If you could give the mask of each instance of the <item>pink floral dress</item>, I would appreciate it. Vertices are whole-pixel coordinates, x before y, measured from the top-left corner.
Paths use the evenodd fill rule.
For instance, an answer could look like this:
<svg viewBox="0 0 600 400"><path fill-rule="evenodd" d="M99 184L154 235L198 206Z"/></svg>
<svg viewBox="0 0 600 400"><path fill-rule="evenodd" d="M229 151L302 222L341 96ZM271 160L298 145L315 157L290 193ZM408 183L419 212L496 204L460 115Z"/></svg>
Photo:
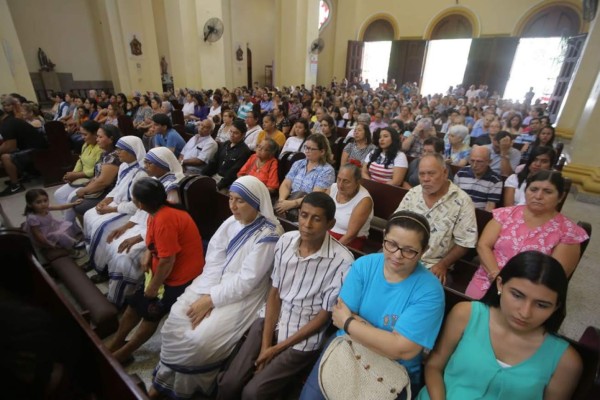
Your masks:
<svg viewBox="0 0 600 400"><path fill-rule="evenodd" d="M501 224L502 228L495 244L493 250L499 269L503 268L512 257L524 251L535 250L550 255L558 244L578 244L588 239L587 232L560 213L544 224L536 228L530 228L525 224L524 215L525 205L502 208L493 210L493 218ZM466 295L479 300L491 285L486 272L481 265L474 275L466 290Z"/></svg>

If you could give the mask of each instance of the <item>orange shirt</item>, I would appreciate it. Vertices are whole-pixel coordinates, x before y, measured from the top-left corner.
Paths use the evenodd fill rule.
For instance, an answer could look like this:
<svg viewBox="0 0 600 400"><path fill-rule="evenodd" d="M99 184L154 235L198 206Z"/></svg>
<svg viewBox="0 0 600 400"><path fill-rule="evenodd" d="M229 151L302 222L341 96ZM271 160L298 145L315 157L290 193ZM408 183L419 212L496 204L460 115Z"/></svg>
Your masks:
<svg viewBox="0 0 600 400"><path fill-rule="evenodd" d="M152 255L152 271L155 275L159 259L175 255L175 262L169 275L163 283L170 286L180 286L196 278L201 273L205 263L201 236L195 223L187 212L164 205L155 215L149 217L146 238L146 244Z"/></svg>
<svg viewBox="0 0 600 400"><path fill-rule="evenodd" d="M266 185L268 189L278 189L280 184L278 176L278 160L274 157L269 160L259 169L256 164L257 155L253 154L244 165L238 173L238 177L249 175L253 176L257 178Z"/></svg>
<svg viewBox="0 0 600 400"><path fill-rule="evenodd" d="M278 145L280 149L284 146L287 139L285 135L282 131L276 130L272 135L271 137ZM257 145L261 143L263 139L267 138L267 132L263 130L258 134L256 143Z"/></svg>

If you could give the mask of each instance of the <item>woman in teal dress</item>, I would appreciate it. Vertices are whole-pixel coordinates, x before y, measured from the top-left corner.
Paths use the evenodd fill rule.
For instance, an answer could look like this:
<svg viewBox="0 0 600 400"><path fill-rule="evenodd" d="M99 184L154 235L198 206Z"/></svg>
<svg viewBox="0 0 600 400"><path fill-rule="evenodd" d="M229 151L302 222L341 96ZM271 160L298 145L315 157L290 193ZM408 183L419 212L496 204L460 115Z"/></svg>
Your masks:
<svg viewBox="0 0 600 400"><path fill-rule="evenodd" d="M582 369L582 362L577 352L564 340L554 335L565 314L568 280L560 263L550 256L534 251L527 251L517 255L508 262L481 301L465 302L457 304L448 315L443 332L429 358L425 368L426 387L421 390L417 399L509 399L513 400L526 399L570 399L577 385Z"/></svg>

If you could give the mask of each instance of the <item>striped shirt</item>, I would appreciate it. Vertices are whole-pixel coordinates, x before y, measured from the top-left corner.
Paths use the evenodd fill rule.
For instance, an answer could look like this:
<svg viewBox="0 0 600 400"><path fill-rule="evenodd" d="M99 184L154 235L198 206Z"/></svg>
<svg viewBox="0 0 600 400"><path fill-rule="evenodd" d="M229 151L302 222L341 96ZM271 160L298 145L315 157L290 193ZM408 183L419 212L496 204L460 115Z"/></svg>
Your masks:
<svg viewBox="0 0 600 400"><path fill-rule="evenodd" d="M403 152L399 151L393 161L389 163L386 168L385 163L387 159L385 152L382 152L377 159L372 161L369 165L368 169L371 179L377 182L386 183L393 178L393 168L397 167L402 168L408 168L408 162L406 156ZM374 150L365 157L365 162L369 163L374 154Z"/></svg>
<svg viewBox="0 0 600 400"><path fill-rule="evenodd" d="M283 234L276 244L274 266L271 278L273 287L278 288L282 303L278 328L278 344L293 335L315 317L322 310L331 311L336 302L344 278L354 258L347 248L327 234L319 251L307 257L300 257L298 251L300 240L300 234L297 230ZM293 349L301 351L313 351L319 349L325 332L324 327L320 332L294 345Z"/></svg>
<svg viewBox="0 0 600 400"><path fill-rule="evenodd" d="M500 201L503 185L502 178L488 167L488 169L484 175L480 178L476 178L471 167L472 166L465 166L459 170L454 178L454 183L469 195L473 201L475 208L484 209L488 202L492 202L497 206Z"/></svg>

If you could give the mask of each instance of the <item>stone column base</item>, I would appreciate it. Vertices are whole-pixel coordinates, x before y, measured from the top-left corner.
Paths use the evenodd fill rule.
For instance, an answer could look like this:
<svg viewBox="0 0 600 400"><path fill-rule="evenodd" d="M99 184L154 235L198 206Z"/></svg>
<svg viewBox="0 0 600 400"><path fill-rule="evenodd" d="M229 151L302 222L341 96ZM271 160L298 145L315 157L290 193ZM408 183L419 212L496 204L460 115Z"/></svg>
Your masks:
<svg viewBox="0 0 600 400"><path fill-rule="evenodd" d="M572 163L565 166L562 172L563 176L570 178L574 184L580 185L578 191L598 195L600 195L600 167L596 167L577 163Z"/></svg>

